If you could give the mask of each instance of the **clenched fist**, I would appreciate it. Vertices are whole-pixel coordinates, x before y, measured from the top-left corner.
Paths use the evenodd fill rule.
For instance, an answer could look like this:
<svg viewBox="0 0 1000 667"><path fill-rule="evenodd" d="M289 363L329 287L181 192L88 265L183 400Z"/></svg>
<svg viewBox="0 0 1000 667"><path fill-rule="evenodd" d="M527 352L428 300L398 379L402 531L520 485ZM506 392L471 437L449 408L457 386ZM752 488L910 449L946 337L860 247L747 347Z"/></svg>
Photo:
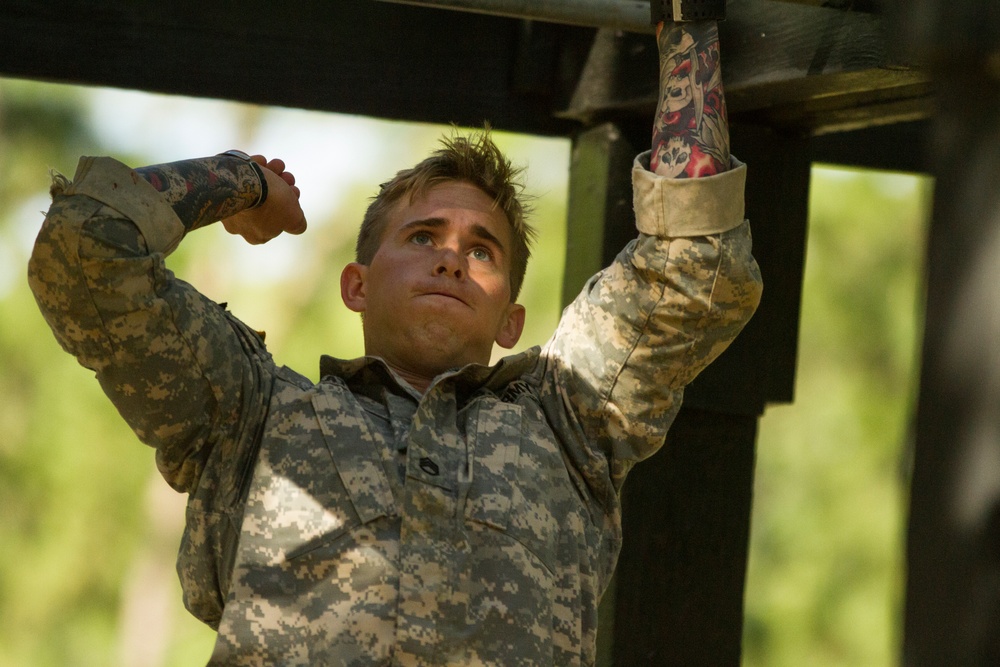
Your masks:
<svg viewBox="0 0 1000 667"><path fill-rule="evenodd" d="M300 191L295 184L295 178L292 173L285 170L285 163L279 159L266 160L263 155L254 155L250 158L261 166L267 182L267 198L262 206L246 210L222 220L223 225L228 232L241 236L250 244L263 244L284 232L292 234L302 234L307 228L306 220L299 203Z"/></svg>

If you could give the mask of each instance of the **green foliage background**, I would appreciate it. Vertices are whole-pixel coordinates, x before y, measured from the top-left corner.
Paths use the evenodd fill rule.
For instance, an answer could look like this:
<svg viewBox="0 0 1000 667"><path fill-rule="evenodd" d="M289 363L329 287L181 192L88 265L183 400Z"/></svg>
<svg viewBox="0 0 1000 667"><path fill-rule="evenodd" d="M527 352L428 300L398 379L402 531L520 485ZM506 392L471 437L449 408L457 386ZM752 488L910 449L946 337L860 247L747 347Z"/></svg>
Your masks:
<svg viewBox="0 0 1000 667"><path fill-rule="evenodd" d="M184 612L172 566L183 518L183 500L156 477L151 451L136 442L87 371L59 349L36 308L24 280L28 252L47 203L47 172L51 167L71 175L79 154L111 154L133 165L187 158L109 146L99 124L135 125L137 132L167 132L117 107L94 107L94 90L0 79L0 404L0 666L203 665L211 651L213 633ZM744 662L748 665L888 665L895 662L899 617L907 428L914 388L921 258L928 184L927 179L816 169L814 179L796 405L771 408L762 421L748 587ZM338 205L311 220L307 243L284 237L263 248L248 248L219 228L198 231L170 260L176 272L268 334L268 344L279 360L315 378L321 352L348 357L361 353L360 322L339 303L339 268L351 258L354 232L368 197L388 174L423 157L447 128L369 121L385 143L369 163L321 194ZM520 348L545 341L559 315L569 143L501 134L499 140L516 163L529 165L527 189L537 197L535 222L542 232L523 292L529 324ZM227 113L203 121L208 130L202 155L233 147L212 142L211 122L236 125L241 147L271 153L294 141L314 142L316 152L339 150L319 137L300 137L287 129L316 115L220 103ZM265 270L275 255L287 257L284 270Z"/></svg>
<svg viewBox="0 0 1000 667"><path fill-rule="evenodd" d="M932 183L930 178L873 172L858 172L815 166L813 172L795 404L769 408L760 425L746 605L744 664L770 667L898 664L903 582L903 552L911 439L910 429L916 390L923 297L922 266Z"/></svg>

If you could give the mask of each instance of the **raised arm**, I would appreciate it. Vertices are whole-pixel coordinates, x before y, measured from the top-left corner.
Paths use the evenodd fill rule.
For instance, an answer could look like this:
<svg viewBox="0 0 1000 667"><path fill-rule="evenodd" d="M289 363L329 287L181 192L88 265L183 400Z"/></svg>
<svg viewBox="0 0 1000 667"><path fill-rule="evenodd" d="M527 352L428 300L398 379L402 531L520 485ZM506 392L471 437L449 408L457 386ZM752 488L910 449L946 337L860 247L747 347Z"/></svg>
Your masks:
<svg viewBox="0 0 1000 667"><path fill-rule="evenodd" d="M85 366L95 371L103 389L142 441L156 448L158 467L176 489L188 491L198 484L209 455L237 459L250 455L253 418L262 415L261 403L269 387L271 362L258 337L245 326L166 269L164 260L186 234L224 216L227 228L259 243L284 231L301 231L305 225L293 180L280 164L257 158L257 167L238 157L216 156L133 169L109 158L82 158L73 182L57 176L53 184L53 201L39 234L28 267L29 282L40 309L60 344ZM234 488L235 479L214 481L221 487ZM267 183L268 195L262 202L262 183Z"/></svg>
<svg viewBox="0 0 1000 667"><path fill-rule="evenodd" d="M551 379L543 400L551 420L566 419L567 439L581 444L566 451L596 495L612 504L630 466L655 452L663 443L665 434L680 407L685 386L729 345L753 314L761 294L760 273L752 255L749 226L744 217L745 167L730 155L728 128L720 74L718 31L715 21L659 24L657 39L660 51L660 102L654 121L651 154L638 155L632 170L634 205L638 238L624 249L612 265L590 280L565 312L544 356Z"/></svg>

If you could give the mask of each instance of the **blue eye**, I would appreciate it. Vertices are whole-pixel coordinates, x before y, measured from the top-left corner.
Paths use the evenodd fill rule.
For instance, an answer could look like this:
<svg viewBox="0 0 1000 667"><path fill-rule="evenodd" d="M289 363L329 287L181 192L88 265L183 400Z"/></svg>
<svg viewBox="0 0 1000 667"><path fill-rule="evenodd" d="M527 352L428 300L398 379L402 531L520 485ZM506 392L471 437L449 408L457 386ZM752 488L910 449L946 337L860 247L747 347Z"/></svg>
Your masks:
<svg viewBox="0 0 1000 667"><path fill-rule="evenodd" d="M471 255L476 259L480 261L487 262L493 259L492 253L485 248L480 247L472 250Z"/></svg>
<svg viewBox="0 0 1000 667"><path fill-rule="evenodd" d="M429 245L432 241L431 236L425 232L417 232L410 237L410 241L416 244L421 245Z"/></svg>

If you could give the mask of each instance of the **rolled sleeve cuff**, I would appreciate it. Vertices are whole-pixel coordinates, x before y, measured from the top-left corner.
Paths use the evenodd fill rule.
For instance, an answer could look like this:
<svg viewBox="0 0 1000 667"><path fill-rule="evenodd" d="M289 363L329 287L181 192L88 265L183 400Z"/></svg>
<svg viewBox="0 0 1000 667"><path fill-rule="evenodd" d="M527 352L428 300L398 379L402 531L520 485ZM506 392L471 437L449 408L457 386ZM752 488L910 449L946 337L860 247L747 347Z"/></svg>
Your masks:
<svg viewBox="0 0 1000 667"><path fill-rule="evenodd" d="M82 157L71 185L63 193L67 195L84 195L113 208L135 224L142 234L150 252L160 252L167 254L174 250L184 236L185 228L170 206L151 185L136 172L122 163L108 157Z"/></svg>
<svg viewBox="0 0 1000 667"><path fill-rule="evenodd" d="M647 151L637 156L634 162L632 173L634 207L637 227L641 233L662 237L676 237L718 234L739 226L745 219L744 193L746 177L746 165L732 157L730 170L716 175L682 179L663 177L649 170L651 152Z"/></svg>

